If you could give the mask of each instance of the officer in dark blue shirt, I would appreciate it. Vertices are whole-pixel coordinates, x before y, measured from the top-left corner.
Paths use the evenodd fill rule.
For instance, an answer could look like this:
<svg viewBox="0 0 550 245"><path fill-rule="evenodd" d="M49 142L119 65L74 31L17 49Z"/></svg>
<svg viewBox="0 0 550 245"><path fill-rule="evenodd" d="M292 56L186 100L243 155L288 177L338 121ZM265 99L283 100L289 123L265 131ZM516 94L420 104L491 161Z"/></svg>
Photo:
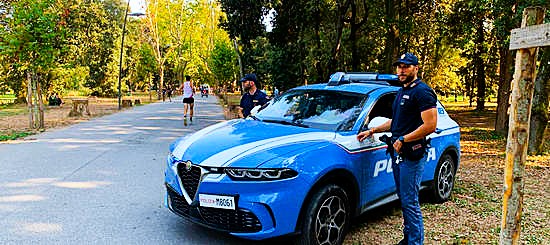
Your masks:
<svg viewBox="0 0 550 245"><path fill-rule="evenodd" d="M392 106L392 119L381 125L359 133L356 138L361 142L376 132L391 131L392 136L395 140L393 146L395 150L400 156L399 160L392 162L392 166L397 193L400 199L404 220L404 238L397 244L423 244L424 233L422 215L418 200L418 196L424 167L425 143L425 137L435 131L437 122L436 96L432 89L418 78L418 59L413 53L405 53L393 65L397 67L397 74L403 87L399 90Z"/></svg>
<svg viewBox="0 0 550 245"><path fill-rule="evenodd" d="M257 87L259 84L256 75L252 73L253 74L248 74L243 77L240 81L242 85L245 92L241 98L240 103L240 107L242 108L241 117L245 117L249 116L252 109L256 106L261 106L267 103L268 99L266 94L258 89Z"/></svg>

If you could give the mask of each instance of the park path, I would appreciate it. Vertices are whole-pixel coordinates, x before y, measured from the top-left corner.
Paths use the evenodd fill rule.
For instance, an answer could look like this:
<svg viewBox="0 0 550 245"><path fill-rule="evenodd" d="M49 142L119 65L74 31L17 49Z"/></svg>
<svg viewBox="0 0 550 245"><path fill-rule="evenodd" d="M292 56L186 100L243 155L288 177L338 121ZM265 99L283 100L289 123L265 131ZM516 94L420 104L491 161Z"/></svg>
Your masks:
<svg viewBox="0 0 550 245"><path fill-rule="evenodd" d="M0 143L0 244L254 244L249 241L242 240L189 223L163 207L164 193L163 174L169 144L179 137L224 120L223 110L214 95L207 98L196 98L194 123L187 126L183 126L183 105L179 97L170 102L161 102L135 107L127 110L60 129L56 129L16 141Z"/></svg>

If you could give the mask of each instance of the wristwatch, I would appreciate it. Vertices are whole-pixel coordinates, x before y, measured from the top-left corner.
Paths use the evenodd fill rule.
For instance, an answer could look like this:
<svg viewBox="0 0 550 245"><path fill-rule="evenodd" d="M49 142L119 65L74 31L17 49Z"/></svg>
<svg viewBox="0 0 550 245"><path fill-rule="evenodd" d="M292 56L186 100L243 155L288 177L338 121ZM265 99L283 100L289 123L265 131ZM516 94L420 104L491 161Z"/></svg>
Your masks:
<svg viewBox="0 0 550 245"><path fill-rule="evenodd" d="M405 143L404 138L404 136L401 136L397 139L403 143Z"/></svg>

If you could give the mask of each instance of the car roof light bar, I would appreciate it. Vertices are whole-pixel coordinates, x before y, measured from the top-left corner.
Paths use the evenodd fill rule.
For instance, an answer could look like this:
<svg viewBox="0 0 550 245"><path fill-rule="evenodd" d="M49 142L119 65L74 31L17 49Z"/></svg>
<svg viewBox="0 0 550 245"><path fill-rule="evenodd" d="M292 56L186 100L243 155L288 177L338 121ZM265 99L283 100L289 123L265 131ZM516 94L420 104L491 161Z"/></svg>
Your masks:
<svg viewBox="0 0 550 245"><path fill-rule="evenodd" d="M376 83L390 85L395 84L396 81L398 81L398 76L394 74L381 74L369 72L347 72L349 73L341 72L337 72L332 74L327 85L330 86L335 86L343 84L354 83Z"/></svg>

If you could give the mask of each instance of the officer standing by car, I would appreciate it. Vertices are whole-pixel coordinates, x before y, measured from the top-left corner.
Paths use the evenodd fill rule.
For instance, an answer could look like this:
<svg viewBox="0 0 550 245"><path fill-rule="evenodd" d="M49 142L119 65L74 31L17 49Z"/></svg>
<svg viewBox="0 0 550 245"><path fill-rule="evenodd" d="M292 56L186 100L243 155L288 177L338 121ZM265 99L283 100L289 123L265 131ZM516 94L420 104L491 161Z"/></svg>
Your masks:
<svg viewBox="0 0 550 245"><path fill-rule="evenodd" d="M266 94L260 90L258 88L259 83L258 83L256 75L253 73L249 74L246 74L240 81L242 85L244 92L241 98L240 103L241 110L240 111L240 117L247 117L255 106L262 105L266 104L268 100Z"/></svg>
<svg viewBox="0 0 550 245"><path fill-rule="evenodd" d="M422 215L418 199L419 192L425 161L424 157L427 145L426 136L434 132L437 124L437 111L436 107L437 97L431 88L418 78L418 59L413 53L405 53L393 64L397 69L397 73L400 83L403 87L399 90L392 106L392 118L381 125L359 133L356 138L361 142L377 132L391 131L394 149L399 155L399 159L391 162L398 195L400 199L404 221L404 238L397 244L423 244L424 233Z"/></svg>

